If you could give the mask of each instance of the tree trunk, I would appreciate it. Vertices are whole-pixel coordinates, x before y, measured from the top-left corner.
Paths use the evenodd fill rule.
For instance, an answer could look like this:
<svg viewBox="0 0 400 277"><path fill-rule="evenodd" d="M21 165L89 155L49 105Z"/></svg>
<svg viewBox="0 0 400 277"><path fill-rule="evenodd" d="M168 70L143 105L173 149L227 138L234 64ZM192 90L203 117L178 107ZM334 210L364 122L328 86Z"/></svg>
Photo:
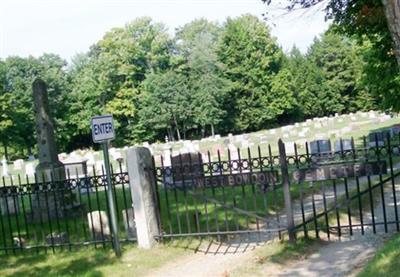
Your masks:
<svg viewBox="0 0 400 277"><path fill-rule="evenodd" d="M3 142L4 150L5 158L8 162L9 159L8 158L8 150L7 143L5 142Z"/></svg>
<svg viewBox="0 0 400 277"><path fill-rule="evenodd" d="M215 135L214 125L212 123L211 126L211 132L213 138Z"/></svg>
<svg viewBox="0 0 400 277"><path fill-rule="evenodd" d="M180 132L178 127L176 127L176 130L178 141L182 140L181 139L181 137Z"/></svg>
<svg viewBox="0 0 400 277"><path fill-rule="evenodd" d="M201 135L203 139L205 136L205 126L202 126L201 129Z"/></svg>
<svg viewBox="0 0 400 277"><path fill-rule="evenodd" d="M399 0L382 0L387 21L389 30L394 43L394 53L396 57L399 67L400 65L400 4Z"/></svg>
<svg viewBox="0 0 400 277"><path fill-rule="evenodd" d="M170 142L174 141L173 131L172 128L168 128L167 130L168 134L168 138Z"/></svg>
<svg viewBox="0 0 400 277"><path fill-rule="evenodd" d="M181 139L179 128L179 126L177 122L175 115L174 118L174 122L176 129L176 130L178 141L182 140Z"/></svg>

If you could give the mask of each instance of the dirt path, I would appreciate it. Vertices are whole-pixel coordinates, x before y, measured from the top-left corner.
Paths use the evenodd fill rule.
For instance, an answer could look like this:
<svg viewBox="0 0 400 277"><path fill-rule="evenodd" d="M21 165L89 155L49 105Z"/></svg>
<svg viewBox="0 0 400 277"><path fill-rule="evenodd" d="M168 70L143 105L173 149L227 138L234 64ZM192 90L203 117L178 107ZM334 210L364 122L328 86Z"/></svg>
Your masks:
<svg viewBox="0 0 400 277"><path fill-rule="evenodd" d="M269 262L262 267L257 269L254 273L245 273L246 276L325 276L329 277L344 276L353 276L372 257L375 252L395 230L395 225L391 224L387 234L385 234L383 225L378 225L376 230L379 235L375 235L370 227L365 227L365 235L361 235L361 230L354 229L354 236L343 236L340 241L332 237L329 243L320 247L317 252L300 261L295 261L282 265ZM234 241L228 244L202 242L194 251L193 255L186 256L178 261L172 261L156 271L152 272L149 276L200 276L223 276L238 275L235 270L253 263L256 258L255 249L266 245L277 236L272 233L266 233L261 237L255 235L245 237L243 241ZM384 194L387 220L394 220L394 204L391 186L386 185ZM376 221L383 221L382 202L374 207ZM299 201L295 201L294 205L296 221L300 221ZM322 195L314 195L318 199L317 210L322 209ZM344 185L338 185L338 197L345 194ZM365 212L364 222L370 222L372 217L370 213ZM396 192L400 196L400 183L397 179ZM309 204L306 208L306 213L312 214L312 208ZM333 195L327 194L327 201L333 201ZM281 216L281 225L285 220L284 216ZM349 182L349 189L355 185Z"/></svg>
<svg viewBox="0 0 400 277"><path fill-rule="evenodd" d="M198 249L193 250L197 252L177 261L172 262L152 273L148 276L182 277L193 276L193 277L212 276L229 276L229 272L237 266L241 264L249 262L253 257L253 250L262 245L252 242L247 242L243 241L229 244L220 244L216 242L202 242Z"/></svg>

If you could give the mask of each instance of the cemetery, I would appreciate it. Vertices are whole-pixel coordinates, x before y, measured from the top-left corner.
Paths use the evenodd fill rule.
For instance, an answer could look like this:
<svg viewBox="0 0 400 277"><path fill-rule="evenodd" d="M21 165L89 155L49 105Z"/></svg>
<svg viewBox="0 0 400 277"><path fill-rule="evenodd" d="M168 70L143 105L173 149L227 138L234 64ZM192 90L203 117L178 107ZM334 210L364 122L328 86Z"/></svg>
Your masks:
<svg viewBox="0 0 400 277"><path fill-rule="evenodd" d="M224 1L98 1L17 1L5 0L0 5L0 226L0 276L279 276L398 276L400 261L400 100L400 30L398 26L400 10L396 1Z"/></svg>

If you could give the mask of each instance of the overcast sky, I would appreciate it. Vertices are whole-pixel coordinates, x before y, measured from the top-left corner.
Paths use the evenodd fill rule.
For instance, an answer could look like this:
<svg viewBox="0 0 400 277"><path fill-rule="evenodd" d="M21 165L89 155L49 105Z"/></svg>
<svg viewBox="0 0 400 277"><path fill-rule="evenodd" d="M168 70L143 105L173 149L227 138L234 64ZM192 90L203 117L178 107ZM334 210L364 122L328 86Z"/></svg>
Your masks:
<svg viewBox="0 0 400 277"><path fill-rule="evenodd" d="M267 10L272 17L268 23L272 28L272 32L284 50L288 50L295 44L304 52L312 42L314 37L326 30L328 25L324 20L324 16L319 8L307 12L301 11L285 15L286 13L279 9L266 6L259 0L136 0L13 0L0 0L0 59L12 55L26 56L30 55L38 56L44 53L55 53L68 60L77 53L87 51L89 46L101 39L105 32L114 27L122 26L126 23L140 16L150 16L155 21L164 23L173 35L174 29L197 18L203 17L210 20L222 22L228 17L235 17L248 12L262 19L262 14Z"/></svg>

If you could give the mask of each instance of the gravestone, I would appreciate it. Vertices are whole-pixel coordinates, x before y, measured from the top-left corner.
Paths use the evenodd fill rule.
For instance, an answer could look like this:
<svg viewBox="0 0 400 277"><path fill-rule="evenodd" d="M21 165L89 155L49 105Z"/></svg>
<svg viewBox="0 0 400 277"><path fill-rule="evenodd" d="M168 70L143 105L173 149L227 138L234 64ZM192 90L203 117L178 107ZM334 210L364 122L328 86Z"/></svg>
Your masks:
<svg viewBox="0 0 400 277"><path fill-rule="evenodd" d="M295 154L295 143L293 141L289 141L285 143L285 146L286 154L292 155Z"/></svg>
<svg viewBox="0 0 400 277"><path fill-rule="evenodd" d="M8 168L8 164L6 159L4 157L2 161L1 160L2 166L2 176L4 177L8 177L9 175Z"/></svg>
<svg viewBox="0 0 400 277"><path fill-rule="evenodd" d="M33 97L37 139L39 159L39 163L36 168L39 181L49 181L53 178L61 180L65 178L65 174L64 165L58 160L58 156L54 133L53 121L50 114L46 84L41 79L36 79L33 83Z"/></svg>
<svg viewBox="0 0 400 277"><path fill-rule="evenodd" d="M124 223L124 225L128 240L129 239L136 238L137 234L136 233L136 225L135 221L134 212L133 208L130 208L126 210L122 210L122 215Z"/></svg>
<svg viewBox="0 0 400 277"><path fill-rule="evenodd" d="M336 140L334 144L335 153L336 152L338 152L352 150L352 143L351 139L343 139L341 140Z"/></svg>
<svg viewBox="0 0 400 277"><path fill-rule="evenodd" d="M36 182L42 183L65 180L66 177L64 165L59 161L55 139L53 121L50 114L46 84L41 79L37 79L32 83L35 120L35 124L37 139L39 164L36 167ZM49 220L56 217L61 218L66 215L65 211L72 208L74 196L72 191L60 190L54 190L53 193L47 193L39 190L32 194L32 217L35 222L39 220Z"/></svg>
<svg viewBox="0 0 400 277"><path fill-rule="evenodd" d="M76 178L81 178L86 176L88 172L87 171L87 160L84 158L78 158L70 157L64 160L63 159L63 163L65 168L65 173L67 177Z"/></svg>
<svg viewBox="0 0 400 277"><path fill-rule="evenodd" d="M310 143L310 153L313 154L322 154L331 152L331 147L330 140L326 140L320 139L322 140L318 140L312 141Z"/></svg>
<svg viewBox="0 0 400 277"><path fill-rule="evenodd" d="M32 162L30 162L25 165L25 173L29 178L33 178L35 174L35 170L34 163Z"/></svg>
<svg viewBox="0 0 400 277"><path fill-rule="evenodd" d="M174 156L171 159L171 165L173 173L173 180L175 185L178 186L183 185L183 182L187 183L191 183L192 178L198 178L204 176L203 167L203 162L199 155L199 153L195 152L189 152L191 153L186 153Z"/></svg>
<svg viewBox="0 0 400 277"><path fill-rule="evenodd" d="M390 133L391 137L394 137L399 135L400 133L400 125L396 125L390 128Z"/></svg>
<svg viewBox="0 0 400 277"><path fill-rule="evenodd" d="M16 160L13 162L14 170L22 170L24 165L24 161L23 159L20 159Z"/></svg>
<svg viewBox="0 0 400 277"><path fill-rule="evenodd" d="M386 137L388 132L390 135L390 131L388 130L384 130L386 131L377 132L373 132L368 135L369 141L368 143L369 147L377 147L375 146L381 147L385 145Z"/></svg>
<svg viewBox="0 0 400 277"><path fill-rule="evenodd" d="M1 215L5 216L6 215L11 215L18 214L19 212L19 200L17 196L13 196L11 192L10 194L11 187L10 187L4 186L6 187L0 187L1 195L0 199L0 203Z"/></svg>
<svg viewBox="0 0 400 277"><path fill-rule="evenodd" d="M110 230L110 226L107 214L105 211L95 211L87 213L88 224L93 241L94 240L104 240L109 239L111 234Z"/></svg>

